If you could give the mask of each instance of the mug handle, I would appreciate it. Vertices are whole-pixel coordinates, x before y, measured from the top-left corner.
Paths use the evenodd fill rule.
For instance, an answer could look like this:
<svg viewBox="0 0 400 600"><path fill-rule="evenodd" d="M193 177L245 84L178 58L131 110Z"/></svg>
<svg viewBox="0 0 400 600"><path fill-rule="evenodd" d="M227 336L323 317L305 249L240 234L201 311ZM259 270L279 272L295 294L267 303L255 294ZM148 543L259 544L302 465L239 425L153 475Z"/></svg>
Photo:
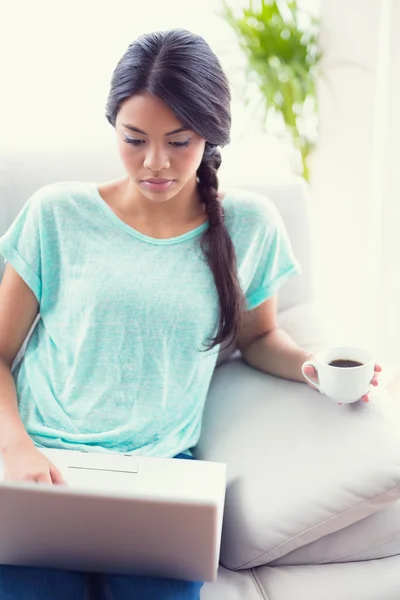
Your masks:
<svg viewBox="0 0 400 600"><path fill-rule="evenodd" d="M304 362L302 366L302 373L305 379L321 393L321 389L319 383L312 379L307 375L305 374L304 369L307 366L312 366L316 371L318 374L318 363L311 361L307 360L309 361Z"/></svg>

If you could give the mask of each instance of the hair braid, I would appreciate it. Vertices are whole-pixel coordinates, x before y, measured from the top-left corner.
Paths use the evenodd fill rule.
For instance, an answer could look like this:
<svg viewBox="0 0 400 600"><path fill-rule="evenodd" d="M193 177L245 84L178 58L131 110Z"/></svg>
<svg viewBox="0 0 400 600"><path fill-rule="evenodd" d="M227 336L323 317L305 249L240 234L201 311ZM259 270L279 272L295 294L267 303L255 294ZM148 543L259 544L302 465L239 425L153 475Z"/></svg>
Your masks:
<svg viewBox="0 0 400 600"><path fill-rule="evenodd" d="M197 172L199 190L209 218L209 228L204 232L201 242L201 246L213 275L219 298L220 309L218 330L207 349L211 349L224 341L233 339L237 332L243 308L243 295L238 278L235 249L224 221L224 212L222 203L218 196L218 188L219 184L217 172L221 163L221 155L218 148L207 142L203 159Z"/></svg>

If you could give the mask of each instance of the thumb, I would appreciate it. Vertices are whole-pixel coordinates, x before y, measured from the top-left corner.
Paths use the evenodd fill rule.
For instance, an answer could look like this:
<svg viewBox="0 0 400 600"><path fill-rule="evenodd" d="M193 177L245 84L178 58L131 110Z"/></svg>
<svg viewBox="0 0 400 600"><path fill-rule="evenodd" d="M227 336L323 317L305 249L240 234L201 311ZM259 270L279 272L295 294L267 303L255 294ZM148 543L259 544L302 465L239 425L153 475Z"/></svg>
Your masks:
<svg viewBox="0 0 400 600"><path fill-rule="evenodd" d="M63 477L58 469L53 465L51 465L50 468L50 473L51 479L54 484L61 485L66 484L66 483Z"/></svg>

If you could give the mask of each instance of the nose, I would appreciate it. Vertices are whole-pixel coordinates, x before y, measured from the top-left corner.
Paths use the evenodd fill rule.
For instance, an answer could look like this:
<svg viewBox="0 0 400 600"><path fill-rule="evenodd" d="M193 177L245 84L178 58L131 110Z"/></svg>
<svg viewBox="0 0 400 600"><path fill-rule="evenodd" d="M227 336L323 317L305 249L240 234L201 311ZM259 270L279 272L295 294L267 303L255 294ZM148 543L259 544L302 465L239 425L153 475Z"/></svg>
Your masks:
<svg viewBox="0 0 400 600"><path fill-rule="evenodd" d="M164 148L155 145L151 145L147 150L144 161L144 167L154 172L159 172L170 167L170 163L168 154Z"/></svg>

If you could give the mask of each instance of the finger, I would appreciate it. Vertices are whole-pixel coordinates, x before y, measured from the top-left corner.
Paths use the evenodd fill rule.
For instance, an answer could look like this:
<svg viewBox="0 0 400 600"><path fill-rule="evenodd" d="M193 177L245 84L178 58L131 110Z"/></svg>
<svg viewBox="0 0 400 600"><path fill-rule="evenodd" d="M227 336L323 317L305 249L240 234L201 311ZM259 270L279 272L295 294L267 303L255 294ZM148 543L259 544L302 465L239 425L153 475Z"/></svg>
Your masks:
<svg viewBox="0 0 400 600"><path fill-rule="evenodd" d="M50 470L51 482L57 485L62 485L66 484L66 483L60 471L53 465L51 465Z"/></svg>
<svg viewBox="0 0 400 600"><path fill-rule="evenodd" d="M365 395L360 399L365 403L368 403L369 401L369 395L367 394Z"/></svg>
<svg viewBox="0 0 400 600"><path fill-rule="evenodd" d="M377 376L374 376L371 382L371 385L375 386L375 387L379 385L379 382Z"/></svg>
<svg viewBox="0 0 400 600"><path fill-rule="evenodd" d="M50 473L42 473L36 476L35 475L34 481L38 483L52 483Z"/></svg>
<svg viewBox="0 0 400 600"><path fill-rule="evenodd" d="M304 374L317 383L318 383L318 377L316 369L312 366L310 365L306 365L304 368Z"/></svg>
<svg viewBox="0 0 400 600"><path fill-rule="evenodd" d="M382 371L382 367L378 364L375 364L375 369L374 367L375 372L379 373L380 372Z"/></svg>

